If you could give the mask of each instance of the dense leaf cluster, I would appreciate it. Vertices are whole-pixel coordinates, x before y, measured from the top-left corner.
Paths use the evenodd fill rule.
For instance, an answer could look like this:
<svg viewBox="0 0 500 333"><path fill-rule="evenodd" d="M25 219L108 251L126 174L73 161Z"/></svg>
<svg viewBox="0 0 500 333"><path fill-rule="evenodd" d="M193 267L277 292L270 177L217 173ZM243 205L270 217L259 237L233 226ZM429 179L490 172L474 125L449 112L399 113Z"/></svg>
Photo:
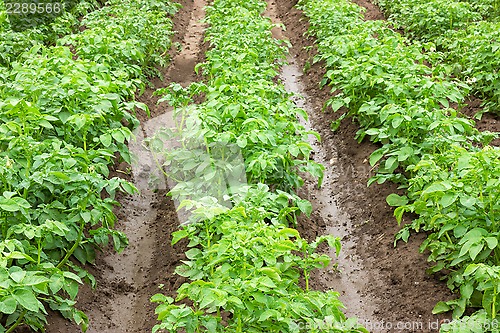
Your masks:
<svg viewBox="0 0 500 333"><path fill-rule="evenodd" d="M29 15L23 19L28 21L27 27L22 27L19 22L15 21L16 16L8 15L6 11L6 5L7 1L1 0L0 5L0 66L9 67L12 62L14 62L21 53L26 52L32 47L39 44L48 45L54 45L60 37L76 32L80 26L79 18L99 8L100 2L96 0L83 0L79 1L71 0L67 1L72 3L68 8L55 17L41 24L30 24L29 20L33 15Z"/></svg>
<svg viewBox="0 0 500 333"><path fill-rule="evenodd" d="M67 36L57 43L72 46L46 46L38 44L17 56L12 52L4 59L9 59L8 66L0 74L0 332L12 332L17 325L26 324L35 330L44 330L48 308L58 311L86 329L88 318L74 307L79 286L84 280L95 285L95 279L82 268L84 264L94 262L96 250L108 244L111 239L116 250L121 252L128 242L126 236L114 229L116 218L113 212L116 192L136 193L133 185L119 178L109 178L109 167L116 162L116 155L130 162L127 143L139 121L129 112L144 106L134 101L134 93L145 85L139 80L145 69L159 60L160 54L170 47L169 38L172 26L169 16L178 7L170 3L151 0L129 0L125 1L110 1L106 7L94 12L84 19L85 31ZM94 40L88 37L96 34L106 41L109 48L107 52ZM151 30L163 29L163 37L159 39Z"/></svg>
<svg viewBox="0 0 500 333"><path fill-rule="evenodd" d="M496 134L476 131L473 121L461 117L449 106L450 102L462 103L469 90L468 86L447 77L446 73L439 69L432 69L425 65L430 55L421 52L425 44L411 43L389 28L388 23L377 21L364 21L361 8L345 0L303 1L298 4L311 21L311 33L317 37L319 53L315 60L325 62L328 70L322 83L330 85L337 94L328 103L335 111L344 106L348 109L347 115L354 117L362 127L356 136L360 141L366 136L383 146L370 155L370 164L378 167L378 173L369 181L381 183L391 179L407 190L407 196L391 195L387 198L388 204L398 207L394 214L400 223L405 212L417 213L419 217L403 227L395 239L407 241L411 230L427 232L428 237L420 249L430 251L429 260L436 263L431 271L445 273L451 289L460 293L461 298L436 305L435 312L453 310L454 318L459 318L469 306L483 308L488 318L495 320L500 303L498 297L500 277L497 272L500 264L499 230L500 210L500 149L486 145Z"/></svg>
<svg viewBox="0 0 500 333"><path fill-rule="evenodd" d="M457 76L473 88L473 93L484 99L486 110L500 113L500 74L498 70L500 66L500 1L496 0L480 1L475 0L463 1L445 1L441 0L425 1L409 1L377 0L378 4L388 14L390 22L396 27L404 30L411 37L426 41L432 41L439 52L430 61L434 67L441 67L451 75Z"/></svg>
<svg viewBox="0 0 500 333"><path fill-rule="evenodd" d="M270 20L261 16L267 4L260 0L217 0L207 10L207 21L210 25L205 36L212 47L207 53L207 62L201 65L207 81L182 90L177 84L161 92L169 102L178 108L178 128L163 131L149 141L150 148L165 160L163 165L168 176L178 181L170 195L182 202L181 206L192 213L189 223L173 234L173 244L184 238L189 240L187 258L175 272L191 280L180 287L175 300L158 293L152 300L159 303L156 312L160 321L153 331L165 330L169 332L367 332L352 319L346 319L336 291L319 292L309 289L309 278L311 270L327 267L331 259L315 251L324 241L340 252L340 240L332 236L323 236L310 243L291 228L300 212L311 214L311 204L294 193L303 183L303 171L321 179L323 167L310 160L312 148L307 142L308 133L296 117L307 115L291 102L282 84L274 82L287 51L283 43L272 38ZM206 100L198 105L188 105L191 95L202 91ZM229 178L241 172L233 151L242 152L243 176ZM177 145L164 144L171 137L177 137Z"/></svg>

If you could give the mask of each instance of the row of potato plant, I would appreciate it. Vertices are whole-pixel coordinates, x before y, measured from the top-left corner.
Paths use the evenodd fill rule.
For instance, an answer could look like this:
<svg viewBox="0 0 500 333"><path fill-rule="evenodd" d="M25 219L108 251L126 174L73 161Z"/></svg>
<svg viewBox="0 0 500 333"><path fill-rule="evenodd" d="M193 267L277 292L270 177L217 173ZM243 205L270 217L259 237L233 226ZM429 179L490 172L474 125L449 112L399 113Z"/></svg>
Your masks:
<svg viewBox="0 0 500 333"><path fill-rule="evenodd" d="M386 199L389 204L396 207L395 216L400 224L405 212L416 213L419 217L403 227L396 237L396 241L401 240L407 241L412 230L426 232L428 236L420 250L430 252L429 261L436 263L429 271L445 273L450 289L461 294L459 299L437 303L434 313L453 311L453 318L460 318L468 307L483 308L463 322L470 323L479 318L495 320L500 302L500 276L498 272L500 257L498 222L500 218L500 149L487 145L497 134L476 131L473 121L458 116L456 110L449 108L450 102L462 103L470 88L458 81L447 78L446 73L427 67L428 53L421 53L429 44L410 43L383 21L364 21L362 8L346 0L327 0L315 1L301 0L299 6L311 22L310 33L317 37L318 54L313 61L324 61L328 70L322 84L328 84L337 94L326 103L335 111L345 106L348 110L345 116L352 116L362 126L356 135L359 142L366 137L383 145L370 155L370 164L377 167L377 173L368 183L394 181L407 191L407 196L392 194ZM461 322L441 327L441 332L458 332ZM332 124L333 130L339 126L338 120ZM465 329L459 332L474 331Z"/></svg>
<svg viewBox="0 0 500 333"><path fill-rule="evenodd" d="M485 100L485 110L500 113L500 74L498 70L500 63L500 27L499 16L500 4L499 0L481 1L444 1L440 0L426 1L407 1L377 0L379 5L388 15L390 21L396 28L403 29L411 37L426 41L433 41L436 51L430 61L433 67L441 67L450 75L458 77L473 87L472 93Z"/></svg>
<svg viewBox="0 0 500 333"><path fill-rule="evenodd" d="M48 45L54 45L60 37L76 32L80 26L79 19L83 17L87 14L99 8L100 2L96 0L67 0L63 1L57 0L50 0L42 3L43 7L48 6L52 8L51 4L56 4L61 11L57 14L38 13L22 15L8 14L6 4L14 5L12 1L1 0L0 3L0 39L2 42L0 45L0 66L9 67L11 63L15 61L20 54L27 51L32 47L39 44ZM63 11L61 4L65 6ZM23 20L29 24L23 24Z"/></svg>
<svg viewBox="0 0 500 333"><path fill-rule="evenodd" d="M70 45L47 47L39 43L10 63L9 68L0 72L0 203L0 332L13 332L16 327L24 324L37 331L45 328L48 307L75 321L86 331L88 318L74 307L80 284L85 281L94 287L95 279L83 268L85 264L94 262L95 251L107 245L110 240L117 251L122 251L129 241L124 234L114 229L116 218L112 208L118 204L114 199L117 190L132 194L137 192L133 185L117 177L109 178L109 169L118 156L130 163L130 155L126 145L139 121L129 112L145 106L134 101L134 93L145 86L139 79L146 68L141 66L151 65L171 45L165 36L160 39L166 44L159 46L156 35L148 33L152 29L163 29L164 36L172 35L172 24L169 17L177 8L176 4L151 0L116 0L82 20L87 29L80 34L70 35L57 43ZM98 42L84 37L97 34L109 43L110 50L106 53L100 48Z"/></svg>
<svg viewBox="0 0 500 333"><path fill-rule="evenodd" d="M178 84L159 92L176 108L177 128L162 130L148 141L149 147L163 164L167 176L177 181L169 193L191 214L189 220L173 236L173 245L183 239L188 239L187 258L175 273L190 279L177 290L176 300L159 293L151 301L159 303L156 312L160 322L152 331L189 332L368 332L353 319L346 319L342 311L343 306L334 291L314 291L308 286L311 270L328 267L331 258L315 250L325 241L339 253L340 240L332 236L322 236L309 243L293 228L299 213L311 214L311 203L296 196L295 191L303 185L302 173L306 172L321 180L323 167L310 159L312 148L307 142L309 132L297 121L298 116L307 117L304 111L295 106L281 83L275 81L287 52L285 44L272 38L270 20L262 16L267 2L260 0L215 0L212 6L207 7L207 21L210 25L205 35L212 48L206 53L206 62L200 65L207 83L196 83L183 90ZM192 95L201 93L206 98L200 105L192 104ZM168 144L173 138L178 144Z"/></svg>
<svg viewBox="0 0 500 333"><path fill-rule="evenodd" d="M500 67L500 23L482 22L469 25L466 29L455 31L451 31L436 40L436 44L440 51L439 56L434 59L432 63L435 67L441 66L446 68L447 72L460 78L469 84L473 87L472 93L484 100L484 111L488 111L500 115L500 74L498 70Z"/></svg>
<svg viewBox="0 0 500 333"><path fill-rule="evenodd" d="M494 21L498 22L500 3L498 0L479 1L474 0L466 1L447 1L439 0L425 1L421 0L413 1L405 0L401 1L387 0L376 0L376 2L384 12L388 14L390 22L394 24L396 28L403 28L411 37L422 38L427 40L431 40L444 34L451 30L460 30L475 22L480 22L486 20Z"/></svg>

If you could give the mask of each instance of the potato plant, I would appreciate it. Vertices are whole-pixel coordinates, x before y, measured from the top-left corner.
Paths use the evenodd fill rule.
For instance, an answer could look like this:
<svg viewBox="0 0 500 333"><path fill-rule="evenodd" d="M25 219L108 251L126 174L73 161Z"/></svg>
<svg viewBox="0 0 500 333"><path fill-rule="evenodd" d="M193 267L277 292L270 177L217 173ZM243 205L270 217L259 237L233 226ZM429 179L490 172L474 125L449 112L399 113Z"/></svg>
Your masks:
<svg viewBox="0 0 500 333"><path fill-rule="evenodd" d="M438 53L430 59L430 63L436 68L451 75L457 76L472 87L472 93L485 100L485 111L500 112L500 74L498 74L500 45L499 38L499 16L500 4L499 0L479 1L474 0L464 1L444 1L440 0L426 1L403 1L379 0L378 3L384 11L388 14L390 22L396 27L404 30L410 37L434 43Z"/></svg>
<svg viewBox="0 0 500 333"><path fill-rule="evenodd" d="M474 1L447 1L439 0L425 1L421 0L415 1L410 1L378 0L377 3L388 15L391 22L395 24L395 27L403 29L412 37L423 38L430 41L450 30L457 30L464 29L469 24L473 22L481 21L483 17L482 13L490 13L493 6L484 4L484 2L482 7L475 6Z"/></svg>
<svg viewBox="0 0 500 333"><path fill-rule="evenodd" d="M425 231L428 237L421 246L421 251L429 251L429 261L436 263L429 271L445 273L450 289L460 294L458 299L437 304L434 311L438 313L453 310L453 316L457 319L463 315L467 307L482 308L475 316L486 316L490 320L496 318L498 306L498 266L500 262L498 246L498 221L500 217L500 150L487 144L498 134L476 131L473 121L460 116L457 111L449 108L451 102L461 104L470 90L470 86L448 77L444 68L429 68L426 64L432 55L421 51L432 48L432 44L411 43L389 28L388 23L364 21L361 8L347 1L330 0L318 1L302 0L299 5L311 22L311 33L318 38L318 55L314 61L324 61L328 69L322 84L329 85L336 94L326 105L336 111L345 105L348 115L356 119L361 127L357 134L359 141L366 137L382 146L370 155L370 164L377 167L377 173L368 183L391 181L398 182L408 195L391 194L387 199L388 204L396 207L395 216L400 223L405 212L417 213L419 217L403 227L396 237L396 241L401 240L407 241L412 231ZM445 333L457 324L442 328Z"/></svg>
<svg viewBox="0 0 500 333"><path fill-rule="evenodd" d="M171 33L172 24L169 17L178 7L170 3L145 0L110 2L101 15L95 12L85 21L89 24L84 34L92 35L96 31L109 41L117 40L116 34L101 29L107 25L118 30L120 22L109 23L108 15L122 14L123 23L122 30L128 34L121 37L123 45L114 52L100 55L94 44L88 45L75 34L57 41L58 45L44 46L42 38L29 49L7 50L8 65L0 75L0 332L12 332L21 325L27 325L33 330L43 332L49 308L76 322L85 331L89 322L85 314L74 307L80 284L85 282L95 286L95 279L85 270L84 264L94 264L95 252L111 243L115 250L121 252L128 243L126 236L114 228L116 220L113 209L117 204L114 197L119 190L130 195L137 191L133 185L119 178L109 178L109 169L116 160L116 156L130 162L130 156L126 145L139 121L130 112L146 106L134 101L134 93L145 85L139 79L149 67L160 62L160 55L170 44L166 42ZM141 8L154 18L151 26L144 27L140 20L136 26L130 24L138 13L137 8ZM142 34L146 30L150 31L164 28L164 45L160 48L155 34ZM21 41L35 31L26 32L14 34ZM72 44L72 49L61 45ZM9 33L7 24L2 28ZM137 57L126 57L132 53ZM71 32L69 28L63 36Z"/></svg>
<svg viewBox="0 0 500 333"><path fill-rule="evenodd" d="M180 5L167 1L139 0L133 1L110 0L104 7L85 16L81 24L87 28L85 31L67 36L58 40L58 45L72 45L76 50L76 54L81 58L95 61L107 65L112 68L120 68L131 73L154 69L154 64L166 65L169 59L167 53L171 46L171 38L173 34L171 21L168 15L173 15Z"/></svg>
<svg viewBox="0 0 500 333"><path fill-rule="evenodd" d="M484 112L489 111L500 115L500 75L498 71L500 64L500 23L482 21L470 25L465 29L457 31L451 31L441 37L436 41L436 45L441 49L442 55L433 61L434 67L443 67L452 75L456 75L472 86L474 95L484 99Z"/></svg>
<svg viewBox="0 0 500 333"><path fill-rule="evenodd" d="M38 24L32 24L32 15L29 16L28 26L14 31L12 25L17 28L23 25L18 22L11 22L12 16L7 15L5 1L0 1L0 39L2 42L0 46L0 66L9 67L21 53L25 52L35 45L53 45L61 37L77 31L80 24L78 19L95 10L100 6L98 1L94 0L77 0L64 1L69 7L54 19L47 22L41 22Z"/></svg>
<svg viewBox="0 0 500 333"><path fill-rule="evenodd" d="M149 147L157 156L169 178L177 181L169 194L181 202L181 207L191 212L190 220L178 231L173 234L173 245L183 238L189 241L187 258L175 273L190 279L177 290L176 300L158 293L151 300L159 304L156 310L160 322L152 331L188 332L368 332L353 319L346 319L335 291L319 292L309 287L310 271L328 266L332 258L317 252L318 245L325 242L339 253L340 240L332 236L322 236L311 242L305 241L293 227L299 213L311 214L311 204L297 196L296 191L305 182L302 178L306 172L321 180L323 167L310 159L312 148L307 142L308 132L298 121L298 116L308 116L291 102L282 84L275 82L279 67L286 57L286 43L272 39L270 20L261 16L267 4L260 0L217 0L206 9L208 26L206 36L210 44L206 62L198 66L207 81L182 89L178 84L160 91L164 99L177 108L177 128L163 130L148 141ZM246 182L232 183L230 191L207 191L206 187L220 189L219 179L228 179L222 175L240 173L227 152L234 147L241 152ZM192 104L192 96L202 91L206 99L200 105ZM177 137L175 146L163 143ZM219 147L227 147L221 153Z"/></svg>

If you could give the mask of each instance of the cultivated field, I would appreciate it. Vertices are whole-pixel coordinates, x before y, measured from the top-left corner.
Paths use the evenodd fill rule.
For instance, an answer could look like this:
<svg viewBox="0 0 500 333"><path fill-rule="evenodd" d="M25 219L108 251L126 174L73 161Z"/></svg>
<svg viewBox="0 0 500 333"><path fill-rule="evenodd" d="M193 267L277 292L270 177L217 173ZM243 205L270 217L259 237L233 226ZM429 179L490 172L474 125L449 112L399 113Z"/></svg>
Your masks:
<svg viewBox="0 0 500 333"><path fill-rule="evenodd" d="M49 333L240 332L497 332L500 303L500 155L498 138L500 107L500 3L496 0L443 1L341 0L180 0L67 0L63 1L3 0L0 5L0 333L45 331Z"/></svg>

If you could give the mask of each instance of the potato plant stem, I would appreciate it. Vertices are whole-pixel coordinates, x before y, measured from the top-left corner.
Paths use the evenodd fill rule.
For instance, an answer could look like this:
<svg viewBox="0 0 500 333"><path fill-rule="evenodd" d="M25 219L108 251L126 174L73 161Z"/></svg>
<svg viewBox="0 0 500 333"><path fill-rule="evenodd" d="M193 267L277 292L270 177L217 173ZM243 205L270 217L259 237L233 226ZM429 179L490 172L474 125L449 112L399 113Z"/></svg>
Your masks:
<svg viewBox="0 0 500 333"><path fill-rule="evenodd" d="M497 292L497 288L495 285L493 294L492 309L492 319L495 320L496 316L496 302Z"/></svg>
<svg viewBox="0 0 500 333"><path fill-rule="evenodd" d="M4 333L10 333L12 332L22 323L27 312L27 310L24 310L13 325Z"/></svg>
<svg viewBox="0 0 500 333"><path fill-rule="evenodd" d="M56 267L56 268L60 269L68 260L71 256L76 250L80 244L82 239L85 222L82 220L80 227L79 233L77 239L71 249L67 252L65 256L59 263Z"/></svg>

